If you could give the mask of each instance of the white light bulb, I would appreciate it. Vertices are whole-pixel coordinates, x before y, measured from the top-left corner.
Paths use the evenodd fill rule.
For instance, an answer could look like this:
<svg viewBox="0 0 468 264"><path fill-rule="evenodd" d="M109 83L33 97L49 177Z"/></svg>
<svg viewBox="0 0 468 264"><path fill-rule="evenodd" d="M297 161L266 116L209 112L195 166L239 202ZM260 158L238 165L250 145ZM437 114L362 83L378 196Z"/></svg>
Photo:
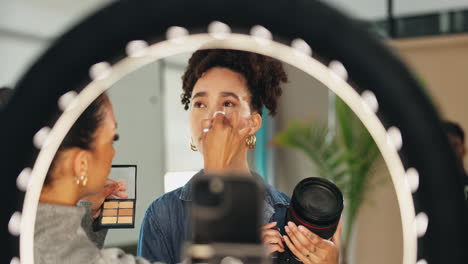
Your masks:
<svg viewBox="0 0 468 264"><path fill-rule="evenodd" d="M64 111L71 109L76 105L76 98L78 94L74 91L69 91L61 96L58 101L58 105L61 110Z"/></svg>
<svg viewBox="0 0 468 264"><path fill-rule="evenodd" d="M269 30L262 26L258 25L255 26L250 29L250 34L259 44L264 45L266 45L270 43L273 38L272 34Z"/></svg>
<svg viewBox="0 0 468 264"><path fill-rule="evenodd" d="M142 57L146 55L147 53L148 42L141 40L135 40L129 42L126 47L126 54L130 57L136 58L137 57Z"/></svg>
<svg viewBox="0 0 468 264"><path fill-rule="evenodd" d="M48 137L51 129L48 127L43 127L34 135L33 139L33 143L36 148L39 149L44 148L42 147L46 146Z"/></svg>
<svg viewBox="0 0 468 264"><path fill-rule="evenodd" d="M372 91L366 90L361 94L361 99L362 99L364 104L373 112L376 113L378 110L378 103L377 99L375 95Z"/></svg>
<svg viewBox="0 0 468 264"><path fill-rule="evenodd" d="M302 39L299 38L295 39L291 42L291 46L296 54L297 55L304 54L310 56L312 55L312 51L311 47Z"/></svg>
<svg viewBox="0 0 468 264"><path fill-rule="evenodd" d="M189 34L188 30L182 27L176 26L172 26L171 28L170 26L166 32L166 38L170 41L177 43L181 43L183 39L183 37L187 36Z"/></svg>
<svg viewBox="0 0 468 264"><path fill-rule="evenodd" d="M92 65L89 71L89 74L92 80L102 80L106 78L110 75L111 71L111 65L107 62L102 62Z"/></svg>
<svg viewBox="0 0 468 264"><path fill-rule="evenodd" d="M18 176L16 182L18 189L22 191L26 191L28 187L30 180L31 176L31 172L32 172L31 168L24 168Z"/></svg>
<svg viewBox="0 0 468 264"><path fill-rule="evenodd" d="M429 220L427 214L423 212L420 212L415 218L416 232L418 237L420 237L424 236L427 230Z"/></svg>
<svg viewBox="0 0 468 264"><path fill-rule="evenodd" d="M415 193L417 190L419 186L419 175L418 171L414 168L409 168L406 172L406 178L409 186L412 193Z"/></svg>
<svg viewBox="0 0 468 264"><path fill-rule="evenodd" d="M213 21L208 27L208 32L213 38L218 39L224 39L228 37L231 33L231 29L228 25L218 21Z"/></svg>
<svg viewBox="0 0 468 264"><path fill-rule="evenodd" d="M402 137L400 130L396 127L390 127L387 132L387 142L394 147L398 151L402 148L403 144L403 140Z"/></svg>
<svg viewBox="0 0 468 264"><path fill-rule="evenodd" d="M10 262L10 264L20 264L21 263L19 258L17 257L13 257Z"/></svg>
<svg viewBox="0 0 468 264"><path fill-rule="evenodd" d="M348 78L348 74L346 69L343 64L339 61L334 60L330 62L328 68L329 66L330 71L332 71L338 77L346 81Z"/></svg>
<svg viewBox="0 0 468 264"><path fill-rule="evenodd" d="M239 260L241 259L235 257L227 256L228 257L224 257L221 261L220 264L243 264L242 260Z"/></svg>
<svg viewBox="0 0 468 264"><path fill-rule="evenodd" d="M19 236L20 234L21 222L21 218L22 216L20 212L16 211L17 212L14 212L9 221L8 225L8 229L11 235L12 234L14 236Z"/></svg>
<svg viewBox="0 0 468 264"><path fill-rule="evenodd" d="M418 263L415 264L428 264L428 262L424 259L422 259L416 262Z"/></svg>

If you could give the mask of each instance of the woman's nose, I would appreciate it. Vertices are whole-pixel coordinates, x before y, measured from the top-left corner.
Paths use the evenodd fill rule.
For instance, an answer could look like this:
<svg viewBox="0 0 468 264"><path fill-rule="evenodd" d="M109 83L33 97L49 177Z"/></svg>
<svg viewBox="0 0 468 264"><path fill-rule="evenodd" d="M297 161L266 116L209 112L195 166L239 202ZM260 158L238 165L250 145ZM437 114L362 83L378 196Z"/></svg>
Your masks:
<svg viewBox="0 0 468 264"><path fill-rule="evenodd" d="M217 114L221 114L226 115L226 111L225 107L212 107L208 112L207 116L204 118L207 119L213 120L214 118Z"/></svg>

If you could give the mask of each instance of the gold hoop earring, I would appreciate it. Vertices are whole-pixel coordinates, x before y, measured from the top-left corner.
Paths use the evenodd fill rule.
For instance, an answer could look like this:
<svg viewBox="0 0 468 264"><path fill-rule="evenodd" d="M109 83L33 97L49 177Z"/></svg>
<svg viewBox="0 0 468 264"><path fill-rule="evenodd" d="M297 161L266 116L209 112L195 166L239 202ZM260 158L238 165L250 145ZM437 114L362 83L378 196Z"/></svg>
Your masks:
<svg viewBox="0 0 468 264"><path fill-rule="evenodd" d="M88 179L87 175L84 174L81 176L82 186L86 186L87 184Z"/></svg>
<svg viewBox="0 0 468 264"><path fill-rule="evenodd" d="M246 144L248 148L252 150L253 149L255 148L256 144L256 136L254 135L249 136L246 140Z"/></svg>
<svg viewBox="0 0 468 264"><path fill-rule="evenodd" d="M75 177L75 181L77 185L80 185L81 182L82 186L86 186L87 184L88 178L86 174L82 174L79 178Z"/></svg>
<svg viewBox="0 0 468 264"><path fill-rule="evenodd" d="M193 140L191 137L190 142L190 146L191 150L195 152L199 150L198 149L192 142Z"/></svg>

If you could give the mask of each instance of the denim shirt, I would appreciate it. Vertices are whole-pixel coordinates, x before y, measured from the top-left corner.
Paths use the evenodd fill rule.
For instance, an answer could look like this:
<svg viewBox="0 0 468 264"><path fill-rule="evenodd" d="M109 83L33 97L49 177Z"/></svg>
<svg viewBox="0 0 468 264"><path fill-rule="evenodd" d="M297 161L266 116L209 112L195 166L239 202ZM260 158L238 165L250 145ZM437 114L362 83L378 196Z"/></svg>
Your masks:
<svg viewBox="0 0 468 264"><path fill-rule="evenodd" d="M171 264L180 263L184 241L188 240L187 232L188 234L189 216L187 210L192 200L192 192L191 188L194 178L203 173L203 170L194 175L189 182L182 187L163 195L154 201L152 203L147 210L143 219L140 232L137 254L152 262L156 261ZM290 199L287 195L276 190L271 185L265 184L265 201L263 217L264 224L271 222L277 222L277 226L285 226L284 220ZM262 178L257 173L253 172L254 177Z"/></svg>

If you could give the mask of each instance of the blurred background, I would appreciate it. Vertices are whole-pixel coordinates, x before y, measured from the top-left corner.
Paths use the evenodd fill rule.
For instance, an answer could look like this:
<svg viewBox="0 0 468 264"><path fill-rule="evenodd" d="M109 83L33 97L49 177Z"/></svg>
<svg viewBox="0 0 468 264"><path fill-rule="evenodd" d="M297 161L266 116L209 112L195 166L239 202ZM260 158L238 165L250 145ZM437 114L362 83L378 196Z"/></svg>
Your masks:
<svg viewBox="0 0 468 264"><path fill-rule="evenodd" d="M191 151L189 145L188 113L184 111L180 103L181 79L190 54L181 54L148 65L123 78L108 92L114 104L121 139L116 143L117 153L113 164L134 164L138 166L138 185L136 229L112 230L106 239L106 246L119 246L134 254L142 217L149 204L158 196L181 186L203 165L200 155ZM406 62L426 91L443 118L455 121L468 131L468 69L468 1L464 0L322 0L353 17L378 37ZM306 154L305 146L295 146L287 143L304 128L317 132L310 135L311 139L326 138L330 131L335 134L346 133L343 122L354 122L356 129L362 129L358 120L342 118L352 115L329 90L312 77L293 67L285 65L290 81L284 88L284 94L281 99L277 117L267 119L258 135L258 144L250 159L252 167L262 175L266 181L289 195L299 180L306 177L319 176L334 179L334 170L318 162L325 154L317 158ZM402 240L400 214L393 186L385 165L373 146L369 145L367 149L359 149L363 153L377 153L371 157L366 157L367 169L339 183L342 188L353 188L354 192L346 192L346 217L348 224L344 234L348 263L400 263L402 258ZM112 1L108 0L84 0L80 1L62 0L0 0L0 86L14 87L15 83L40 54L58 37L71 26L91 13ZM70 52L86 52L87 46ZM368 135L364 132L362 137L355 140L368 140ZM341 152L340 146L334 146Z"/></svg>

